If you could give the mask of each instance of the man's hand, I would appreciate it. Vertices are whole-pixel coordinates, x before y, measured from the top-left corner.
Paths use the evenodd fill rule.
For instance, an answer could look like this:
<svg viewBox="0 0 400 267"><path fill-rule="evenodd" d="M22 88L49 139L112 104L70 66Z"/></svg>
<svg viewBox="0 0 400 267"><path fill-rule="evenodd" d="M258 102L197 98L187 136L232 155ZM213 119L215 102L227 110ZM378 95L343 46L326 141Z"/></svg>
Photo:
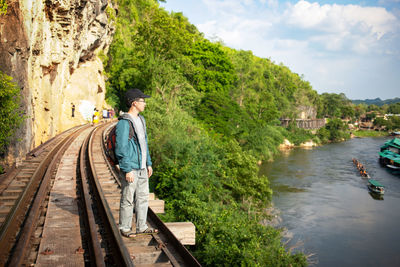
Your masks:
<svg viewBox="0 0 400 267"><path fill-rule="evenodd" d="M149 166L147 167L148 171L148 177L150 178L152 176L153 172L153 170L151 166Z"/></svg>
<svg viewBox="0 0 400 267"><path fill-rule="evenodd" d="M134 182L134 172L132 171L127 173L126 174L126 181L129 182Z"/></svg>

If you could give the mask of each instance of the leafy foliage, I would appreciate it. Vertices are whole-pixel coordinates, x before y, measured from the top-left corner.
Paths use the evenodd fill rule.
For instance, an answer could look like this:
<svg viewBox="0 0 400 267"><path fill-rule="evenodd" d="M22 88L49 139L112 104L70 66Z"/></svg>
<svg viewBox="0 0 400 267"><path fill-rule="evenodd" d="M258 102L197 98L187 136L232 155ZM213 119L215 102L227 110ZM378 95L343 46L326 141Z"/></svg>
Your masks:
<svg viewBox="0 0 400 267"><path fill-rule="evenodd" d="M339 94L333 94L325 93L321 95L322 105L321 105L319 110L318 111L320 117L339 118L345 118L354 116L354 111L353 106L351 102L343 93Z"/></svg>
<svg viewBox="0 0 400 267"><path fill-rule="evenodd" d="M391 115L386 121L384 118L380 117L376 118L373 123L374 126L377 127L381 128L382 127L387 130L396 130L400 129L400 117L395 115Z"/></svg>
<svg viewBox="0 0 400 267"><path fill-rule="evenodd" d="M400 103L395 103L397 104L393 104L389 105L388 109L388 113L395 114L400 114Z"/></svg>
<svg viewBox="0 0 400 267"><path fill-rule="evenodd" d="M163 10L158 8L158 5L151 1L120 1L119 5L123 11L117 18L117 30L110 50L111 58L108 70L108 88L106 96L110 103L114 103L118 99L122 104L124 94L128 89L136 87L141 88L148 93L156 92L162 94L165 101L172 101L174 96L178 95L182 89L188 89L188 83L183 75L183 71L190 72L194 67L190 60L183 55L188 48L200 35L195 27L189 23L181 13L174 13L170 14ZM119 109L124 109L124 105L119 105Z"/></svg>
<svg viewBox="0 0 400 267"><path fill-rule="evenodd" d="M174 221L191 220L196 226L197 244L192 251L202 264L208 266L231 266L240 265L265 266L284 265L303 266L307 263L301 254L291 255L285 251L280 242L280 234L278 230L261 225L260 221L267 218L267 214L261 212L269 201L272 194L267 177L257 177L258 168L255 163L255 158L243 152L238 143L231 139L226 142L209 135L189 114L179 109L167 111L167 106L162 100L160 96L154 96L150 101L145 115L149 123L149 131L152 137L151 148L155 167L155 172L151 182L158 195L166 201L167 214L162 219Z"/></svg>
<svg viewBox="0 0 400 267"><path fill-rule="evenodd" d="M189 80L198 91L207 93L214 92L229 92L229 90L235 81L236 77L233 66L231 62L219 43L211 43L211 42L205 39L197 42L192 47L188 49L186 53L193 63L195 67L191 75L187 75Z"/></svg>
<svg viewBox="0 0 400 267"><path fill-rule="evenodd" d="M5 74L0 71L0 130L0 153L3 153L5 150L15 132L24 119L22 110L20 108L20 90L15 83L12 82L12 78Z"/></svg>
<svg viewBox="0 0 400 267"><path fill-rule="evenodd" d="M285 135L288 140L295 145L299 145L306 142L310 140L314 140L315 139L315 135L313 134L308 130L300 128L297 127L295 122L294 121L290 123L286 130L287 130L287 133Z"/></svg>
<svg viewBox="0 0 400 267"><path fill-rule="evenodd" d="M0 0L0 16L3 15L5 15L7 13L8 5L6 1L7 0Z"/></svg>
<svg viewBox="0 0 400 267"><path fill-rule="evenodd" d="M166 213L163 220L191 220L196 226L196 246L190 249L204 265L211 266L219 265L300 266L307 265L303 254L291 255L281 244L279 231L259 223L268 217L264 210L269 205L272 193L267 177L258 175L257 160L271 158L288 132L277 126L281 115L295 116L297 107L304 105L317 105L318 96L308 83L284 66L275 64L268 59L260 59L250 52L233 50L220 44L208 41L181 13L168 12L158 7L157 1L145 0L136 1L118 0L119 12L116 19L117 29L108 55L104 57L108 77L107 86L107 101L120 109L124 109L123 97L126 90L136 87L151 95L145 113L148 122L150 146L155 170L151 185L158 196L166 200Z"/></svg>
<svg viewBox="0 0 400 267"><path fill-rule="evenodd" d="M336 118L329 120L329 121L324 128L319 129L317 134L320 139L323 143L330 142L337 142L345 140L350 138L350 134L347 132L348 128L346 124L341 120L337 118Z"/></svg>

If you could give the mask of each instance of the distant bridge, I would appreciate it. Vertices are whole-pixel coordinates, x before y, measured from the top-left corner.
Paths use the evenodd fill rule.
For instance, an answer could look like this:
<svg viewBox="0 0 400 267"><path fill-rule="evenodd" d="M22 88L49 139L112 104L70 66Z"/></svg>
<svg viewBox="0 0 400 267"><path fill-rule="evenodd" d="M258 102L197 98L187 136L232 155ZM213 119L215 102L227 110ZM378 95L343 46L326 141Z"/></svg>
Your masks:
<svg viewBox="0 0 400 267"><path fill-rule="evenodd" d="M280 119L281 123L281 126L286 127L288 127L291 121L295 121L298 128L309 129L318 129L325 126L325 119L294 119L296 120L290 119Z"/></svg>

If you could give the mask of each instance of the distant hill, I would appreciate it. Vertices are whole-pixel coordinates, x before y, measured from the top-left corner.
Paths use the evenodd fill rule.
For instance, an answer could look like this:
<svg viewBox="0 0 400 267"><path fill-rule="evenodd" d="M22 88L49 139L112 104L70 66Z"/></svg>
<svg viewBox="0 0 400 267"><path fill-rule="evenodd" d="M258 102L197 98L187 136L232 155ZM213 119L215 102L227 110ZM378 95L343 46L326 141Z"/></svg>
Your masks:
<svg viewBox="0 0 400 267"><path fill-rule="evenodd" d="M374 99L356 100L351 100L353 104L359 105L357 104L363 103L368 105L372 105L382 106L385 104L391 104L398 103L400 102L400 98L397 97L393 99L382 100L379 98Z"/></svg>

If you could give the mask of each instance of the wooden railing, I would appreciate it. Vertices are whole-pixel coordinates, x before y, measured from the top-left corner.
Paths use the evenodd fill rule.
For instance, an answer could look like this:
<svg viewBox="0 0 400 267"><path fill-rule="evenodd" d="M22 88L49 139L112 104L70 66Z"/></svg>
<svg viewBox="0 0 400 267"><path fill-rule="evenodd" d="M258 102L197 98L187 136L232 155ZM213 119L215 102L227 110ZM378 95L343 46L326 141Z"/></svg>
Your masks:
<svg viewBox="0 0 400 267"><path fill-rule="evenodd" d="M298 128L309 129L318 129L325 126L325 119L296 119L293 121L295 121ZM280 119L281 123L281 126L286 127L290 126L288 125L294 120L290 119Z"/></svg>

